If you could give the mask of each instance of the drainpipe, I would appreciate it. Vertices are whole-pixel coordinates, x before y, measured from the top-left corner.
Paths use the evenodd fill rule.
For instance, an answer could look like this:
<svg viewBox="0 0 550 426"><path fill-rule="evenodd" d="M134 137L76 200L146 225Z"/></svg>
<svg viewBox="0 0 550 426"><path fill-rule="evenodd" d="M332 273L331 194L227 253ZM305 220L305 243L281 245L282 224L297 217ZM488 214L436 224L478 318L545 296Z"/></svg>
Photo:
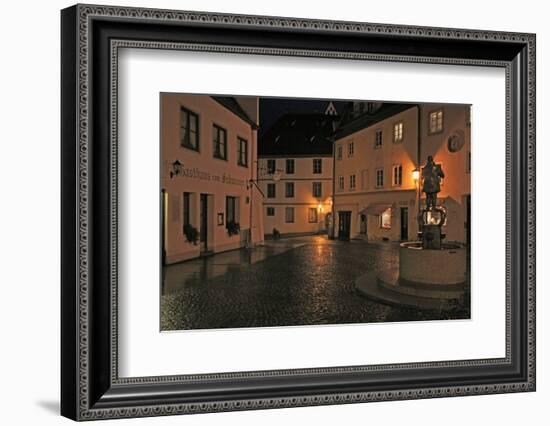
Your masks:
<svg viewBox="0 0 550 426"><path fill-rule="evenodd" d="M420 192L421 172L421 145L422 123L422 108L419 103L417 106L418 111L417 138L417 169L419 172L419 176L417 184L417 221L416 219L417 225L417 236L420 229L420 214L421 208L420 204L421 200Z"/></svg>
<svg viewBox="0 0 550 426"><path fill-rule="evenodd" d="M252 240L253 218L253 185L249 185L250 196L249 209L249 235L248 248L253 246ZM250 153L250 182L254 182L254 164L258 164L253 161L254 158L254 142L258 143L254 138L254 131L252 125L250 128L250 138L251 142Z"/></svg>
<svg viewBox="0 0 550 426"><path fill-rule="evenodd" d="M335 227L336 223L335 208L335 167L336 163L335 152L335 140L333 140L332 149L332 158L333 162L332 175L332 202L331 206L332 224L329 239L334 240L335 236Z"/></svg>

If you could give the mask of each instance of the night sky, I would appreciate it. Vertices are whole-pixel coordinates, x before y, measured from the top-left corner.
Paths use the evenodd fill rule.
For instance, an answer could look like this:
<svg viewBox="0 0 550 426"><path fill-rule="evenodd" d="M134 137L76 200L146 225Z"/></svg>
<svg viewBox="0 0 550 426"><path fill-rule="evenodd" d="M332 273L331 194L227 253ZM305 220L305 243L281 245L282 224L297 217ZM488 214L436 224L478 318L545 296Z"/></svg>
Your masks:
<svg viewBox="0 0 550 426"><path fill-rule="evenodd" d="M265 132L283 115L287 113L323 113L331 100L327 99L320 100L316 99L284 98L260 98L259 103L260 123L259 136L262 137ZM346 101L331 101L340 115L344 106Z"/></svg>

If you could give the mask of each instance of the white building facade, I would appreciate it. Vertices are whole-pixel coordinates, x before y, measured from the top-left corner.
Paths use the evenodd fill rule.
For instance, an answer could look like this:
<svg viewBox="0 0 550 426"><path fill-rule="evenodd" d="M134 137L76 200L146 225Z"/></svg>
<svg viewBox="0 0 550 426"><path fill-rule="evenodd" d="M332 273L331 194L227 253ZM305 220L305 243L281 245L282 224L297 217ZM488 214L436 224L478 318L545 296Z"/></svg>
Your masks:
<svg viewBox="0 0 550 426"><path fill-rule="evenodd" d="M417 178L429 155L433 156L435 162L441 165L447 177L442 182L441 191L438 195L438 204L444 206L448 216L443 230L447 241L467 242L469 238L470 184L470 107L463 105L427 104L421 105L365 103L362 107L355 103L347 121L343 121L335 135L334 162L335 197L333 213L336 219L333 237L345 240L352 238L397 241L416 240L418 229L418 211L425 204L424 197L420 192L421 182Z"/></svg>
<svg viewBox="0 0 550 426"><path fill-rule="evenodd" d="M263 222L266 236L279 235L287 236L311 234L325 234L332 225L333 160L331 136L337 119L333 105L329 104L325 113L305 114L287 114L280 118L260 142L258 165L258 182L263 195Z"/></svg>

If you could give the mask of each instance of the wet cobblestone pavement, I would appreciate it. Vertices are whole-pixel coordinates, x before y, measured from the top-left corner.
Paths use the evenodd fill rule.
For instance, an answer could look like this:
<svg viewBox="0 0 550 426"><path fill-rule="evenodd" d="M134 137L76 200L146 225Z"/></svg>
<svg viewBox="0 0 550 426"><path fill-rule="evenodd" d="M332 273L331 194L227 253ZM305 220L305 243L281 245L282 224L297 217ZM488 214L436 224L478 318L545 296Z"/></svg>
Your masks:
<svg viewBox="0 0 550 426"><path fill-rule="evenodd" d="M368 299L355 292L354 283L357 278L368 271L376 271L398 265L398 245L394 243L369 243L362 241L341 242L328 240L322 236L269 241L265 247L237 250L165 267L161 300L161 330L168 330L335 324L467 318L470 314L459 308L456 312L441 312L388 306Z"/></svg>

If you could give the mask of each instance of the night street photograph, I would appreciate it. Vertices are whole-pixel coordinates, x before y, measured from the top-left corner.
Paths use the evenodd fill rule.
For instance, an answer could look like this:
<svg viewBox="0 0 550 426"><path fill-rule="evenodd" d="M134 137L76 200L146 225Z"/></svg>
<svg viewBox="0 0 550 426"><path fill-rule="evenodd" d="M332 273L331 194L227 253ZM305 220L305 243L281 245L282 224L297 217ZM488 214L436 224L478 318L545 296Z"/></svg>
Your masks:
<svg viewBox="0 0 550 426"><path fill-rule="evenodd" d="M471 162L470 105L410 103L348 100L276 98L161 93L161 274L160 331L296 326L470 319L470 168Z"/></svg>

